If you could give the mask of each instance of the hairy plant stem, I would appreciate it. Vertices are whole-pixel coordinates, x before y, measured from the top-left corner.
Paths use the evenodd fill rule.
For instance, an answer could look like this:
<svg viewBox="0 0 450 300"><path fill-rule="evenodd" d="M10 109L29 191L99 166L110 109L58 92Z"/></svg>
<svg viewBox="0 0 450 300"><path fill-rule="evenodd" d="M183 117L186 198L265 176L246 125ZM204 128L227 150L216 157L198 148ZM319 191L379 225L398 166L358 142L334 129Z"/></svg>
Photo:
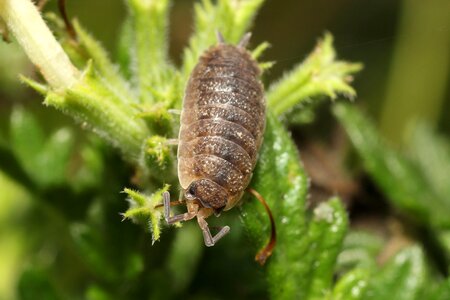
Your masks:
<svg viewBox="0 0 450 300"><path fill-rule="evenodd" d="M34 65L36 65L50 86L56 90L65 89L72 86L77 81L80 76L80 72L76 69L45 23L35 5L29 0L0 0L0 16L7 25L8 29L12 32Z"/></svg>

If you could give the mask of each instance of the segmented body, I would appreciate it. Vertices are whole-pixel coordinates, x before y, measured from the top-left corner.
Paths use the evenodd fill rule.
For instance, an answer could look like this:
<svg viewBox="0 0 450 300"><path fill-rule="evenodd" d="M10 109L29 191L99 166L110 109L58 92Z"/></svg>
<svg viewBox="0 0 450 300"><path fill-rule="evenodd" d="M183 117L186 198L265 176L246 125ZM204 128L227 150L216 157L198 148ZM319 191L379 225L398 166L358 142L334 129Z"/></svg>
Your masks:
<svg viewBox="0 0 450 300"><path fill-rule="evenodd" d="M181 117L181 126L179 136L178 161L178 174L181 186L186 193L188 189L192 189L195 181L196 197L203 207L213 208L215 212L232 208L240 199L251 178L257 159L257 154L262 141L265 123L265 99L262 85L259 79L260 71L256 62L251 57L247 50L242 47L220 43L205 52L191 74L186 88Z"/></svg>

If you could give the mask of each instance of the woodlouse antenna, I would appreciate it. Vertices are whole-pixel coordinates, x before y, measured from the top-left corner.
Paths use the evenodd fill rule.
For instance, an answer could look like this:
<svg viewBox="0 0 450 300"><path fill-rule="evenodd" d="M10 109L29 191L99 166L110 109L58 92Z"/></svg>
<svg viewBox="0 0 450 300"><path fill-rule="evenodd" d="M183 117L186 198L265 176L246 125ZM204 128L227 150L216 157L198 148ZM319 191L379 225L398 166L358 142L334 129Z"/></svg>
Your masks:
<svg viewBox="0 0 450 300"><path fill-rule="evenodd" d="M271 227L271 234L269 242L260 250L258 252L255 257L255 259L260 265L264 265L266 261L272 254L274 248L276 244L276 229L274 219L271 211L270 208L264 198L258 192L251 188L246 189L254 196L258 199L260 203L262 203L270 219Z"/></svg>
<svg viewBox="0 0 450 300"><path fill-rule="evenodd" d="M65 24L66 30L70 38L75 41L77 40L77 35L72 24L69 19L67 13L66 9L65 0L58 0L58 7L61 15L63 19Z"/></svg>
<svg viewBox="0 0 450 300"><path fill-rule="evenodd" d="M222 34L219 30L216 30L216 34L217 40L219 44L224 44L226 43L224 38Z"/></svg>
<svg viewBox="0 0 450 300"><path fill-rule="evenodd" d="M246 48L246 47L248 44L250 40L252 34L250 33L252 32L249 32L245 34L239 42L237 46L237 47L242 48Z"/></svg>
<svg viewBox="0 0 450 300"><path fill-rule="evenodd" d="M186 203L182 200L177 200L175 201L170 201L170 207L174 206L178 206ZM160 208L164 206L164 203L162 203L155 205L154 208Z"/></svg>

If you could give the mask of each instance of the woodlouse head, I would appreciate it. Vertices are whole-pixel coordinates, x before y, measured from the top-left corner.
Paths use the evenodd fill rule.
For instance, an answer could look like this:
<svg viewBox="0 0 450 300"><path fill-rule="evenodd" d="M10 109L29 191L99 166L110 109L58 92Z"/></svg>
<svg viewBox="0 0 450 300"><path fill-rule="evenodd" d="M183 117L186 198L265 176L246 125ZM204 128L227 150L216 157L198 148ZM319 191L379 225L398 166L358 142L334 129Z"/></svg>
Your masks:
<svg viewBox="0 0 450 300"><path fill-rule="evenodd" d="M228 194L225 189L213 181L209 179L204 178L197 180L193 181L184 192L185 196L187 200L192 201L196 200L200 203L202 207L208 208L212 208L217 216L225 207L228 201Z"/></svg>

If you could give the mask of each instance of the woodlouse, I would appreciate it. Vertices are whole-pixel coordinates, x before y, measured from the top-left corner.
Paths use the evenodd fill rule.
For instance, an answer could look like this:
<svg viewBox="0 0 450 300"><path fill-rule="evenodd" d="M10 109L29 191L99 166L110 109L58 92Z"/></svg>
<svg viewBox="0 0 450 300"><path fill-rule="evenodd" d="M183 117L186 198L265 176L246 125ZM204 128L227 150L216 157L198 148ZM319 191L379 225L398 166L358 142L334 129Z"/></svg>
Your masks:
<svg viewBox="0 0 450 300"><path fill-rule="evenodd" d="M261 72L257 63L245 48L250 38L250 33L246 34L236 46L225 43L223 37L218 33L218 44L204 52L191 74L186 87L181 116L178 151L178 176L186 202L188 212L170 217L170 196L168 192L164 193L164 205L165 217L168 224L189 220L196 217L204 235L205 246L212 246L230 230L228 226L222 227L216 235L212 236L205 219L214 213L217 217L224 210L229 210L238 203L250 181L262 140L265 124L265 105L264 90L259 78Z"/></svg>

